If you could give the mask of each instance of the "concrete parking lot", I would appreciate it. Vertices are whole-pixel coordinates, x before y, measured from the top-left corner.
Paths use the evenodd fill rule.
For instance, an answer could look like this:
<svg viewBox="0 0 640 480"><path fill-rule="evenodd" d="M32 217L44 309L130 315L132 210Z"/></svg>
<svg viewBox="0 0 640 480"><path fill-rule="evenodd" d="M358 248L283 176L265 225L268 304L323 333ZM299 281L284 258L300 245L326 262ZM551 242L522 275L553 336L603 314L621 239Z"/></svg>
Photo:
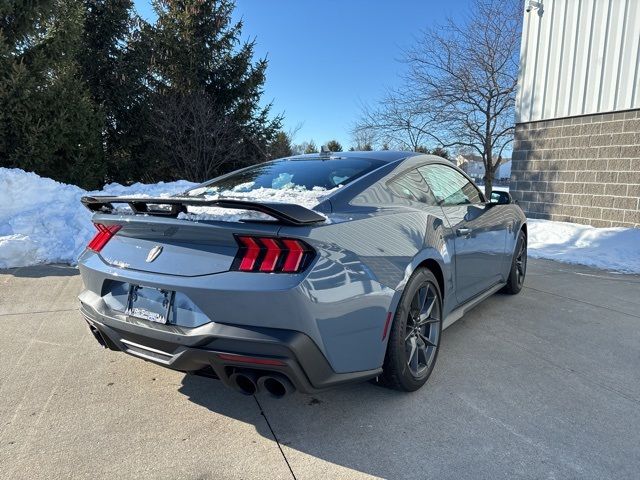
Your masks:
<svg viewBox="0 0 640 480"><path fill-rule="evenodd" d="M78 313L76 298L82 283L75 269L56 265L0 271L0 469L2 478L195 478L202 479L301 478L508 478L637 478L640 467L640 276L621 275L547 261L531 260L525 290L518 296L494 295L445 332L438 364L427 386L414 394L401 394L366 382L309 396L297 394L281 400L246 397L225 389L215 380L182 375L122 354L100 349Z"/></svg>

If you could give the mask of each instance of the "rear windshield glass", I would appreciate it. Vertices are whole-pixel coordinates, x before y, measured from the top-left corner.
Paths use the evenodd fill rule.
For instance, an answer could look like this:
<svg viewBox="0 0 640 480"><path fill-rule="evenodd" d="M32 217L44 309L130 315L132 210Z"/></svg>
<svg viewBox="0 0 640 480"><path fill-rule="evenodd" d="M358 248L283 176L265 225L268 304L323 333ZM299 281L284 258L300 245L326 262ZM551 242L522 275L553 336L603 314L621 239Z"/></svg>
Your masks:
<svg viewBox="0 0 640 480"><path fill-rule="evenodd" d="M242 171L238 171L223 179L217 180L187 192L192 195L212 195L224 191L247 192L262 188L281 190L290 189L319 190L330 190L336 187L344 185L365 174L381 166L384 162L377 160L354 158L343 159L315 160L278 160L254 166Z"/></svg>

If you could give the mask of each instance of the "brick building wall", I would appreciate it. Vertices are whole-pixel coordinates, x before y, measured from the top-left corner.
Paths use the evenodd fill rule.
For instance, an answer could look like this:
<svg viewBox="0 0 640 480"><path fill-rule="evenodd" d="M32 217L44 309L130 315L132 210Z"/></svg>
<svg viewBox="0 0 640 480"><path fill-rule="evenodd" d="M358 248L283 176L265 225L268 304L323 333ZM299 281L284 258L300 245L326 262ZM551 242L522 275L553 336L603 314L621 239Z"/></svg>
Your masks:
<svg viewBox="0 0 640 480"><path fill-rule="evenodd" d="M627 111L516 124L510 190L528 217L588 224L599 227L622 226L640 227L640 110Z"/></svg>

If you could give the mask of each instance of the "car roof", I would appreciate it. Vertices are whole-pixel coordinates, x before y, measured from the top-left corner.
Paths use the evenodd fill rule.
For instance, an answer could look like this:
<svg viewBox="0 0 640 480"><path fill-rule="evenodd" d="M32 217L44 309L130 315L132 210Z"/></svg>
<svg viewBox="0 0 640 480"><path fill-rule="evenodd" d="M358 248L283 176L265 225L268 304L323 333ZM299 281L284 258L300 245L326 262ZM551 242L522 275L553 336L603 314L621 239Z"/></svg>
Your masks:
<svg viewBox="0 0 640 480"><path fill-rule="evenodd" d="M359 158L383 161L381 162L389 163L415 156L421 155L421 153L405 151L386 151L358 151L336 152L332 152L327 156L322 156L318 153L298 155L285 158L289 160L317 160L338 159Z"/></svg>

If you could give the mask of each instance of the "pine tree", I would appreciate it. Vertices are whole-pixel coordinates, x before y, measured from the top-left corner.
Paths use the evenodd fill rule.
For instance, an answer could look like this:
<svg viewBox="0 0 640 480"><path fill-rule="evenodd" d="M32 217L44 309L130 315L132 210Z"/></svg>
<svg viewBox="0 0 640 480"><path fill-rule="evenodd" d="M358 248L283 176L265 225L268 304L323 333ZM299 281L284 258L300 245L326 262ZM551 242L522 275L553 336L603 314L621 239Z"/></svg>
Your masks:
<svg viewBox="0 0 640 480"><path fill-rule="evenodd" d="M292 144L288 134L280 130L276 135L274 139L269 146L269 158L274 159L286 157L291 156L293 153Z"/></svg>
<svg viewBox="0 0 640 480"><path fill-rule="evenodd" d="M448 160L450 159L449 152L445 148L441 147L436 147L429 152L433 155L435 155L441 157Z"/></svg>
<svg viewBox="0 0 640 480"><path fill-rule="evenodd" d="M158 19L151 31L153 51L152 60L152 80L155 93L153 99L153 126L158 170L162 175L201 181L237 167L266 160L268 156L268 147L280 128L281 118L270 119L271 104L261 108L260 103L267 64L266 58L253 62L255 42L241 43L242 22L233 23L231 17L235 4L230 0L203 1L199 0L155 0L154 6Z"/></svg>
<svg viewBox="0 0 640 480"><path fill-rule="evenodd" d="M318 153L318 148L315 144L313 140L311 140L305 145L304 146L304 153L307 154Z"/></svg>
<svg viewBox="0 0 640 480"><path fill-rule="evenodd" d="M93 101L102 117L101 134L108 179L125 183L143 178L148 161L144 153L147 148L143 133L147 127L150 116L149 101L149 91L146 80L150 49L141 32L147 25L134 13L132 0L84 0L85 17L83 33L83 47L79 53L79 61Z"/></svg>
<svg viewBox="0 0 640 480"><path fill-rule="evenodd" d="M334 152L339 152L343 151L342 145L336 140L335 139L327 142L326 145L329 151Z"/></svg>
<svg viewBox="0 0 640 480"><path fill-rule="evenodd" d="M266 160L281 141L277 136L282 117L270 115L271 105L260 106L267 62L263 59L254 61L254 42L241 42L242 23L230 21L235 4L230 0L157 0L154 7L158 16L156 25L148 25L134 14L131 0L0 0L0 165L24 168L62 181L76 183L88 188L98 187L106 180L125 182L141 180L152 181L180 178L202 180L241 166Z"/></svg>
<svg viewBox="0 0 640 480"><path fill-rule="evenodd" d="M82 4L61 0L51 2L15 2L2 11L2 54L3 72L0 81L0 103L3 113L0 161L3 166L18 167L65 182L74 183L89 188L100 186L104 179L104 165L101 157L100 118L91 99L76 60L81 37L83 18ZM22 9L19 15L11 16L11 6L14 13Z"/></svg>
<svg viewBox="0 0 640 480"><path fill-rule="evenodd" d="M15 115L20 113L24 107L26 94L38 86L37 77L41 72L37 61L39 56L37 51L34 47L43 33L42 22L51 15L53 0L30 1L25 0L0 1L0 165L12 165L9 157L14 151L18 142L16 127L14 123Z"/></svg>

